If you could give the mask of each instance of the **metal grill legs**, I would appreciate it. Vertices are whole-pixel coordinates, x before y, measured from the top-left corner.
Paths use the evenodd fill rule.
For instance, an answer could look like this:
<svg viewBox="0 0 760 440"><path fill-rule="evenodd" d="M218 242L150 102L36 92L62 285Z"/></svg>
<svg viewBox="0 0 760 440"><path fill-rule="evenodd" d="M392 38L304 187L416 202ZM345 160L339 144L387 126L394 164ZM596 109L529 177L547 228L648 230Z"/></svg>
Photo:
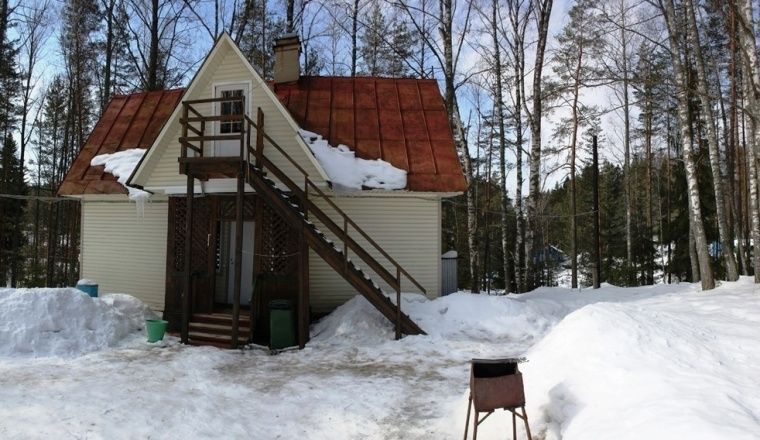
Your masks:
<svg viewBox="0 0 760 440"><path fill-rule="evenodd" d="M464 435L463 439L467 440L468 434L468 430L470 423L470 414L473 413L472 421L473 427L473 440L477 440L477 433L479 424L482 422L495 411L488 411L481 419L479 411L472 411L473 409L472 395L470 395L468 405ZM517 408L503 408L512 413L512 426L513 440L517 440L517 433L516 424L518 416L523 420L528 440L532 440L532 438L530 430L526 411L524 406L519 408L522 414L517 413Z"/></svg>

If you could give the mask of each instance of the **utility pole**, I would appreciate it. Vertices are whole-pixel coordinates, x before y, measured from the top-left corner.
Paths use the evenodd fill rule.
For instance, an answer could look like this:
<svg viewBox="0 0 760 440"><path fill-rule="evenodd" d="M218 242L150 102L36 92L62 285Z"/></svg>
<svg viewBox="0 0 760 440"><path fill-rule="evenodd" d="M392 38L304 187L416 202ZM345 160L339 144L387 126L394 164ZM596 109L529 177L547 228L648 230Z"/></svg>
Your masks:
<svg viewBox="0 0 760 440"><path fill-rule="evenodd" d="M594 262L592 276L593 288L596 289L600 288L601 269L600 227L599 208L599 172L598 157L597 136L595 134L592 140L592 150L593 170L592 177L593 199L593 217L594 239Z"/></svg>

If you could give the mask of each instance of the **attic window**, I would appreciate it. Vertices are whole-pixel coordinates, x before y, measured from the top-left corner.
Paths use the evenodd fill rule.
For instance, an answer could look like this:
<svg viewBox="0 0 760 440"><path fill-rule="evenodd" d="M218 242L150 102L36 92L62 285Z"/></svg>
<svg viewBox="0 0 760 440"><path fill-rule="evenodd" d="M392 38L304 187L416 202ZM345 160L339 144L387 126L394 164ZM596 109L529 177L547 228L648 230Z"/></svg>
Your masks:
<svg viewBox="0 0 760 440"><path fill-rule="evenodd" d="M243 101L222 101L220 107L220 116L236 115L240 115L244 113ZM220 134L232 134L241 132L242 123L238 121L222 121L220 124ZM224 90L220 91L220 98L236 98L244 96L244 89L234 89L232 90Z"/></svg>

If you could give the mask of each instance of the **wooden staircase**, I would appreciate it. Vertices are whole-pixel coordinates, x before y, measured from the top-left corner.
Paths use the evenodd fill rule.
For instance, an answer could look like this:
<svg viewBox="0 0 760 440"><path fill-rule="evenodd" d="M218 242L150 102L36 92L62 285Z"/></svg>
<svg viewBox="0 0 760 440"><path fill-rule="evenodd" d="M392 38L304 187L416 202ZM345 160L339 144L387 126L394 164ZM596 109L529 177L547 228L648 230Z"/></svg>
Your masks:
<svg viewBox="0 0 760 440"><path fill-rule="evenodd" d="M193 314L189 323L189 339L188 343L192 345L209 345L224 348L229 348L232 344L233 322L233 315L230 313L212 313L210 314ZM241 314L239 318L239 328L237 338L237 345L244 345L249 342L251 321L249 315Z"/></svg>
<svg viewBox="0 0 760 440"><path fill-rule="evenodd" d="M204 180L221 176L237 177L238 199L242 200L243 182L247 183L256 191L257 195L291 227L302 235L305 245L316 253L362 295L395 326L397 339L404 335L426 334L401 309L401 288L403 277L424 294L425 288L398 263L323 192L309 177L307 172L264 131L264 114L259 107L256 123L246 115L203 116L191 106L196 103L223 102L239 100L244 101L243 97L217 98L183 102L183 136L179 139L182 149L179 165L180 173L188 175L188 203L192 200L193 178ZM206 123L220 120L241 122L242 132L225 140L240 140L240 156L224 157L203 157L203 142L216 140L219 136L205 135ZM223 333L218 326L228 322L214 321L207 316L195 315L189 324L198 341L218 342L236 347L232 335L237 334L240 343L249 333L244 330L250 329L250 319L240 314L237 331L234 323L238 312L233 312L230 334ZM286 159L300 173L303 180L298 184L275 165L263 152L265 143ZM391 288L391 292L384 292L372 278L352 261L353 257ZM321 208L314 203L314 197L324 203L340 220L341 226ZM373 254L379 254L392 269L388 270ZM341 245L336 244L324 233L329 231ZM311 219L318 221L327 230L321 231ZM251 134L255 134L255 149L251 144ZM367 249L358 243L354 237L366 243ZM193 127L192 122L200 122L200 128ZM387 294L395 296L394 301Z"/></svg>
<svg viewBox="0 0 760 440"><path fill-rule="evenodd" d="M387 318L394 324L400 319L400 332L409 335L424 334L424 331L405 314L400 312L396 305L368 275L346 256L346 247L359 254L361 259L383 275L389 285L393 286L401 282L384 269L381 264L362 248L333 222L329 216L307 199L308 211L334 232L339 230L337 234L346 244L345 249L340 248L311 222L301 208L304 199L299 200L293 193L280 190L274 181L266 176L260 169L251 164L247 176L247 181L255 190L278 214L294 227L301 228L308 245L313 250Z"/></svg>

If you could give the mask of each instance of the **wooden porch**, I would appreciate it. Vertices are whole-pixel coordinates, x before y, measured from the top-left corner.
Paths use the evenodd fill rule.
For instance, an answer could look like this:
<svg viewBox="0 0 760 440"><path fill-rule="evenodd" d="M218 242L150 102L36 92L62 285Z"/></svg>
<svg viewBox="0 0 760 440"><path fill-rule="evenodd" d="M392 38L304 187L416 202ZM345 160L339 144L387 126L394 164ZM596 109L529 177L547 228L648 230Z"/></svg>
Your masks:
<svg viewBox="0 0 760 440"><path fill-rule="evenodd" d="M426 290L379 245L334 203L310 178L307 172L279 145L264 131L264 113L258 108L256 123L245 114L203 115L193 107L200 104L237 102L245 109L243 96L184 101L182 111L181 155L178 160L180 173L187 175L187 187L184 199L184 230L185 239L181 275L181 333L183 343L190 342L191 329L200 327L192 318L199 313L197 289L202 288L198 281L197 255L203 260L203 235L193 231L198 227L197 216L205 212L203 198L195 198L195 182L218 178L236 178L236 192L229 196L229 211L234 212L234 274L229 326L229 346L233 348L255 337L255 328L261 328L262 313L257 314L254 305L248 320L241 310L241 293L243 285L243 260L244 220L252 217L254 224L254 254L253 273L256 280L265 275L273 275L262 257L272 255L258 246L268 246L294 258L294 267L291 274L279 274L289 279L296 296L299 347L303 347L308 340L309 322L309 275L308 268L309 248L315 252L394 324L397 338L405 334L420 334L424 333L401 309L400 295L403 277L424 294ZM239 154L230 156L212 156L204 154L209 143L222 141L239 143ZM300 175L294 180L276 166L264 153L265 147L273 154L282 156ZM234 122L239 131L233 134L214 134L213 123ZM378 277L395 292L395 304L371 278ZM389 269L356 242L359 238L370 245L373 252L382 256ZM340 220L339 224L313 202L320 199ZM312 218L329 230L339 242L333 242L312 222ZM270 229L265 231L266 218L280 222L280 232ZM367 274L352 262L351 258L359 259L373 273ZM213 237L210 231L207 236L205 261L210 265L209 247ZM287 240L293 240L291 252L281 251ZM246 184L256 193L245 192ZM248 329L250 337L240 337Z"/></svg>

